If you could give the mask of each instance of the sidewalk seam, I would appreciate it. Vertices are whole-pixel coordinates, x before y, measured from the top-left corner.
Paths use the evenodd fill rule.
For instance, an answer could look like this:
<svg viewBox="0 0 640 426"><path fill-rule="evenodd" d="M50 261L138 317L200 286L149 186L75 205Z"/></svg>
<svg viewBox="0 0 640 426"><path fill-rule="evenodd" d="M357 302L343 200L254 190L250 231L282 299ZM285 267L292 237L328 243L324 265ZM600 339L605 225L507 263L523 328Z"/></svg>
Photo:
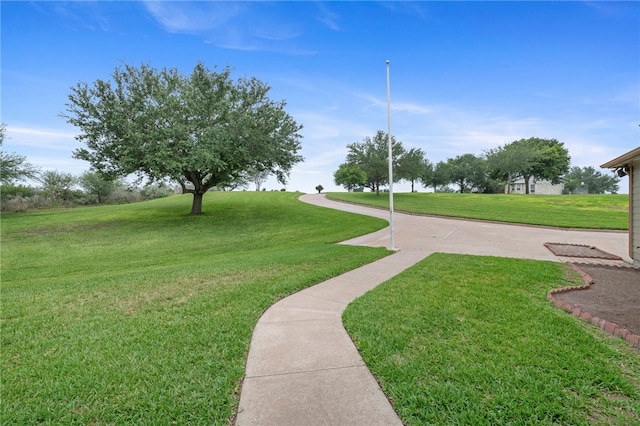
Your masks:
<svg viewBox="0 0 640 426"><path fill-rule="evenodd" d="M347 369L364 367L368 369L366 365L363 361L363 363L338 367L325 368L313 369L297 371L278 373L270 374L266 374L250 376L245 376L245 380L247 379L260 378L275 377L291 375L303 374L320 372L329 371L334 371Z"/></svg>

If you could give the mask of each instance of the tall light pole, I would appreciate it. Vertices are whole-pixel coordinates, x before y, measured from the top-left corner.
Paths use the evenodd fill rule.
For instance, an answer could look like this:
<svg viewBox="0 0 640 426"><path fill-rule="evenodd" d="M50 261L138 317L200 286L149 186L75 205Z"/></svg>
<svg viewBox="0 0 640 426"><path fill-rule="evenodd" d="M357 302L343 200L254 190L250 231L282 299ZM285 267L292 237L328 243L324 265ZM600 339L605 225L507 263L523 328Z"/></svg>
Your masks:
<svg viewBox="0 0 640 426"><path fill-rule="evenodd" d="M392 147L391 124L391 115L390 84L390 61L386 59L387 94L388 106L388 150L389 172L389 196L390 218L390 249L395 251L394 236L394 216L393 193L393 166Z"/></svg>

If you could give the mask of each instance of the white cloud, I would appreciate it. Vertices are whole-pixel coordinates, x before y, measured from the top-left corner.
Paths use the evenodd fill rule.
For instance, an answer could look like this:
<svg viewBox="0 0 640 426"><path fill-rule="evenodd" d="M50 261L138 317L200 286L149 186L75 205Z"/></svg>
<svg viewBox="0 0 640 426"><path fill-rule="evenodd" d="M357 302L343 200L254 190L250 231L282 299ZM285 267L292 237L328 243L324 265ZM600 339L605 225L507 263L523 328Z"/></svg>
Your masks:
<svg viewBox="0 0 640 426"><path fill-rule="evenodd" d="M238 16L246 10L242 3L218 1L214 2L179 2L145 1L144 4L147 10L159 24L163 26L167 31L174 33L197 33L207 30L215 29L227 24L234 18Z"/></svg>
<svg viewBox="0 0 640 426"><path fill-rule="evenodd" d="M323 151L305 160L305 162L298 167L309 170L322 169L329 167L330 169L337 168L337 164L343 163L345 161L348 150L345 143L344 147L327 146L325 151Z"/></svg>
<svg viewBox="0 0 640 426"><path fill-rule="evenodd" d="M341 110L336 110L331 114L327 113L323 114L312 112L300 112L292 115L305 126L301 132L307 140L315 141L318 143L326 143L331 142L347 144L361 139L370 134L372 130L370 126L366 123L344 118L341 114Z"/></svg>
<svg viewBox="0 0 640 426"><path fill-rule="evenodd" d="M80 145L75 139L76 134L65 130L39 128L33 127L18 127L8 126L6 132L7 138L6 142L7 146L19 147L29 147L54 150L72 150Z"/></svg>
<svg viewBox="0 0 640 426"><path fill-rule="evenodd" d="M338 18L338 15L330 10L327 4L323 3L316 3L318 8L319 14L316 19L325 25L330 29L336 31L341 30L337 22Z"/></svg>
<svg viewBox="0 0 640 426"><path fill-rule="evenodd" d="M9 134L29 136L41 138L51 139L66 138L74 138L76 134L71 132L54 129L31 128L25 127L11 127L6 129Z"/></svg>
<svg viewBox="0 0 640 426"><path fill-rule="evenodd" d="M231 50L276 52L291 55L314 55L317 51L296 45L294 41L304 33L304 24L279 14L277 8L271 8L267 3L248 2L205 1L199 2L177 2L145 1L145 6L150 15L168 32L195 35L202 37L204 43Z"/></svg>

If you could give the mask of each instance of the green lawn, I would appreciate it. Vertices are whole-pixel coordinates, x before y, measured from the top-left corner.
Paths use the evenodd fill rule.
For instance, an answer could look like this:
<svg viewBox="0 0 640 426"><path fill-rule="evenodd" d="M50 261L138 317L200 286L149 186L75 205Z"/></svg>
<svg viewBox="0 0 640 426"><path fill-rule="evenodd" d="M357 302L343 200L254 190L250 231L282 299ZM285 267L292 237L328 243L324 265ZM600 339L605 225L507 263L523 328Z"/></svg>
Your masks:
<svg viewBox="0 0 640 426"><path fill-rule="evenodd" d="M443 254L434 254L410 269L374 289L349 305L344 314L344 323L364 359L406 425L640 425L640 358L637 351L621 339L607 336L594 327L554 307L545 297L549 289L567 286L577 275L566 273L562 265L549 262Z"/></svg>
<svg viewBox="0 0 640 426"><path fill-rule="evenodd" d="M274 192L207 193L202 217L189 217L191 197L186 195L137 204L2 215L1 357L1 424L227 424L234 412L252 330L262 312L279 298L387 255L387 250L332 244L386 226L382 220L314 207L297 201L298 194Z"/></svg>
<svg viewBox="0 0 640 426"><path fill-rule="evenodd" d="M2 216L1 229L1 424L227 424L234 414L252 330L260 315L279 298L387 255L388 250L333 244L387 226L385 221L311 206L297 201L298 194L275 192L228 192L206 194L203 216L189 217L191 197L186 195L137 204L42 211ZM638 354L619 339L610 338L551 305L545 298L547 289L564 285L565 272L560 264L517 260L436 254L364 296L346 309L345 320L362 353L407 424L632 424L640 422L638 379L640 371ZM591 209L594 222L602 223L609 209L601 207Z"/></svg>
<svg viewBox="0 0 640 426"><path fill-rule="evenodd" d="M395 193L394 198L394 210L412 213L527 224L573 228L622 230L628 229L629 218L628 207L629 195L552 195L475 194L441 193ZM389 197L387 193L382 193L378 196L372 192L355 193L338 192L326 194L328 198L389 209Z"/></svg>

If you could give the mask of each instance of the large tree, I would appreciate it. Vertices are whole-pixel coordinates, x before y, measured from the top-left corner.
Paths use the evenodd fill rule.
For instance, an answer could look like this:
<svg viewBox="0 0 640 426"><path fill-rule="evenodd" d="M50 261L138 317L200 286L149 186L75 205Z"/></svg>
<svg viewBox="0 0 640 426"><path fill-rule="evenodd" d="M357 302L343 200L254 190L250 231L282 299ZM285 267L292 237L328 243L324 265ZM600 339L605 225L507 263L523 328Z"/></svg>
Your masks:
<svg viewBox="0 0 640 426"><path fill-rule="evenodd" d="M399 179L402 179L411 182L411 192L414 192L414 183L420 180L424 176L427 166L427 162L424 151L419 148L412 148L401 155L399 161L399 165L397 173Z"/></svg>
<svg viewBox="0 0 640 426"><path fill-rule="evenodd" d="M538 153L535 146L525 143L511 143L500 147L491 149L486 151L485 155L488 171L491 178L501 182L507 187L507 191L510 191L510 183L528 173L527 167L537 159Z"/></svg>
<svg viewBox="0 0 640 426"><path fill-rule="evenodd" d="M469 153L461 155L447 161L450 182L459 186L460 193L464 193L466 189L470 190L475 189L482 193L488 182L488 177L486 171L486 164L484 159Z"/></svg>
<svg viewBox="0 0 640 426"><path fill-rule="evenodd" d="M5 184L12 184L23 179L36 178L40 169L27 162L26 157L15 153L10 153L0 150L0 183ZM5 140L6 124L0 124L0 149Z"/></svg>
<svg viewBox="0 0 640 426"><path fill-rule="evenodd" d="M564 182L565 191L571 193L583 191L589 194L617 193L619 189L619 177L611 173L604 174L590 166L582 168L573 166L563 178Z"/></svg>
<svg viewBox="0 0 640 426"><path fill-rule="evenodd" d="M508 181L521 177L525 180L526 194L530 192L530 181L531 177L547 180L555 184L560 183L562 176L569 171L570 157L568 151L563 144L555 139L528 138L515 141L487 153L487 160L491 170L491 175L495 178L499 177Z"/></svg>
<svg viewBox="0 0 640 426"><path fill-rule="evenodd" d="M76 138L87 146L74 152L74 157L88 161L97 172L114 177L136 174L151 181L174 180L181 185L183 192L193 194L192 216L202 213L202 196L212 187L227 187L245 177L248 171L258 169L274 174L283 185L292 167L303 159L298 153L301 126L284 110L286 103L273 101L267 95L271 88L256 78L240 78L233 82L229 67L215 73L199 62L189 76L183 76L175 69L156 70L147 65L116 67L110 81L96 80L93 84L79 83L71 89L65 118L83 132Z"/></svg>
<svg viewBox="0 0 640 426"><path fill-rule="evenodd" d="M347 145L349 152L347 156L347 162L358 165L366 174L366 182L364 186L374 191L379 195L380 186L389 183L389 168L388 139L387 134L383 131L379 130L373 138L367 137L361 142L357 142ZM392 135L391 139L392 149L392 159L393 169L397 170L399 166L399 159L404 154L404 149L401 142L396 140ZM398 176L394 175L394 182L399 180Z"/></svg>
<svg viewBox="0 0 640 426"><path fill-rule="evenodd" d="M423 186L428 187L430 186L433 187L434 193L438 191L438 187L441 187L451 182L449 166L447 162L441 161L436 164L427 161L423 176L422 175L421 179Z"/></svg>

